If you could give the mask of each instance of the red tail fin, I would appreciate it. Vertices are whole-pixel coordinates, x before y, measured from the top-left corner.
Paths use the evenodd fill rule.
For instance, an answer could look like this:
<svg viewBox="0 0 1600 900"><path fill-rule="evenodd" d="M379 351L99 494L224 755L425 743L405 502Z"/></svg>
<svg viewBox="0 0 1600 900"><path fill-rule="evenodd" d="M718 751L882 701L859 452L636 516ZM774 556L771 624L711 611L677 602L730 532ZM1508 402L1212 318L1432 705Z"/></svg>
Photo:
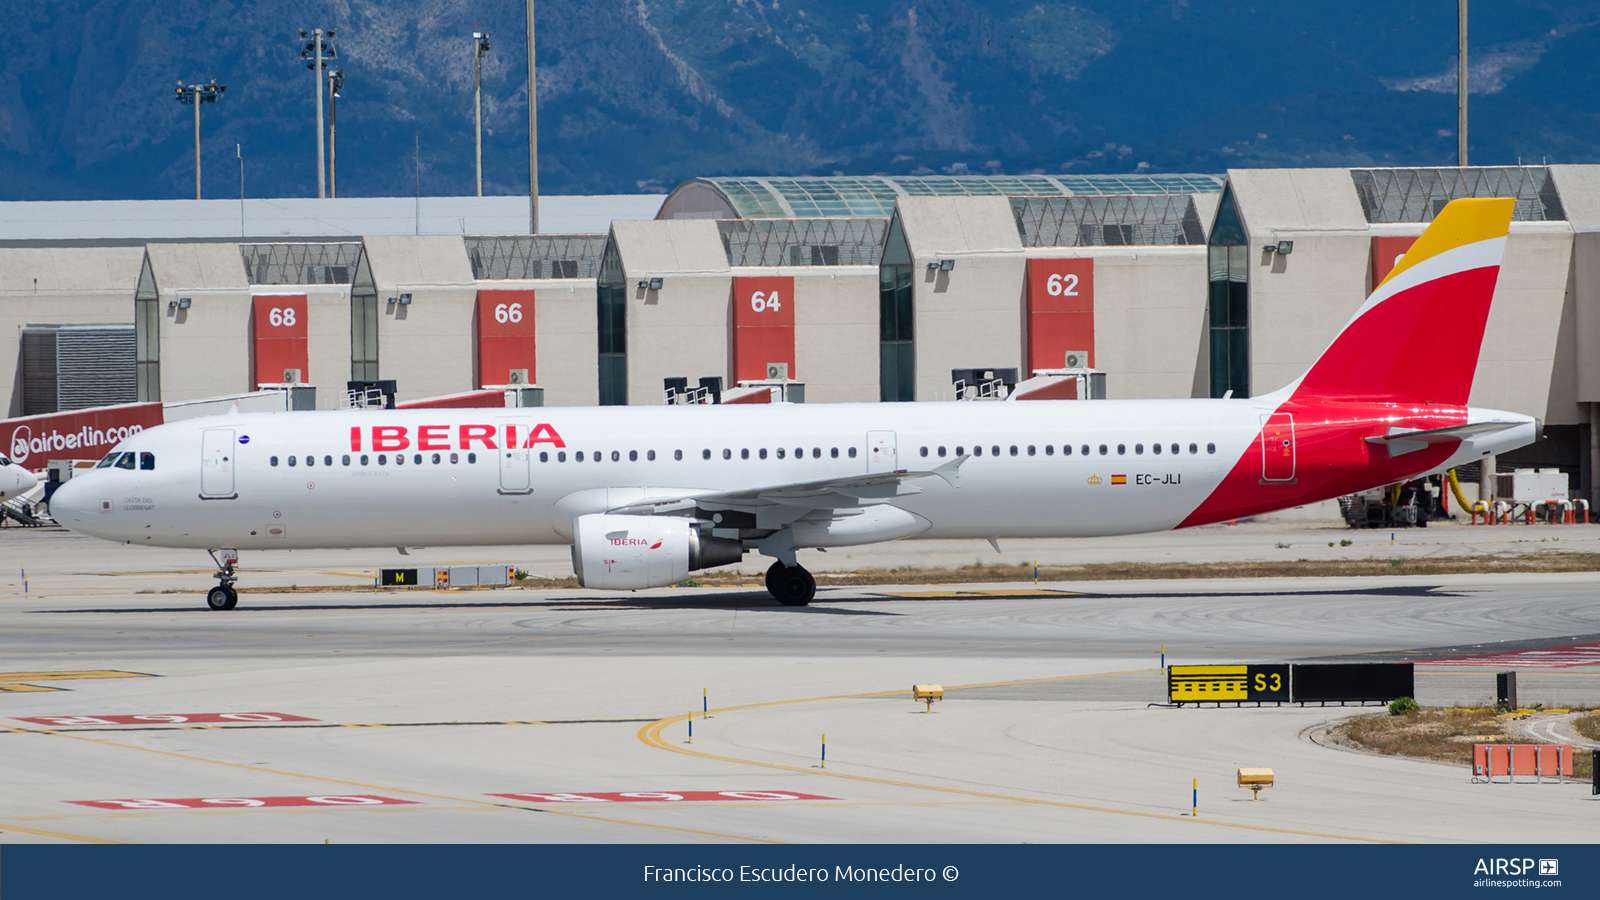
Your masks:
<svg viewBox="0 0 1600 900"><path fill-rule="evenodd" d="M1296 397L1393 398L1440 404L1465 405L1470 392L1515 201L1511 199L1460 199L1448 203L1293 390Z"/></svg>

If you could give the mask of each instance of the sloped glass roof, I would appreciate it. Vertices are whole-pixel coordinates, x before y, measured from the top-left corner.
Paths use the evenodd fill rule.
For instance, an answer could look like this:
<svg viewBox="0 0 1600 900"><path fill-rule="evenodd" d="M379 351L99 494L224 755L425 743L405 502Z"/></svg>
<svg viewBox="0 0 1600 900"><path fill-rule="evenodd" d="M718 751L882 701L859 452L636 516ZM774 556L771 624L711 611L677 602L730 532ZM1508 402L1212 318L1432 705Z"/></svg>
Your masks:
<svg viewBox="0 0 1600 900"><path fill-rule="evenodd" d="M721 191L740 218L825 218L890 216L898 196L991 196L1024 197L1163 195L1221 192L1224 179L1219 175L1191 174L1169 175L1127 175L1032 176L850 176L786 178L716 177L697 179Z"/></svg>

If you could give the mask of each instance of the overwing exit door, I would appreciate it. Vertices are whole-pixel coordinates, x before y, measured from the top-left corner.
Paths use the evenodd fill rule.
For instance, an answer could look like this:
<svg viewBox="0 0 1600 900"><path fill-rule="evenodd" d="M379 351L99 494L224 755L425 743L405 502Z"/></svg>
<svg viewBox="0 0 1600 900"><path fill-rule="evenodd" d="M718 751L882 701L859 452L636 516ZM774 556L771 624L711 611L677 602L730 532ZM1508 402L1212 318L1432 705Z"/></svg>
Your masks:
<svg viewBox="0 0 1600 900"><path fill-rule="evenodd" d="M895 431L869 431L867 437L868 473L896 471L897 467L897 436Z"/></svg>
<svg viewBox="0 0 1600 900"><path fill-rule="evenodd" d="M1276 413L1262 417L1262 481L1281 483L1294 481L1296 468L1294 432L1294 423L1291 413Z"/></svg>
<svg viewBox="0 0 1600 900"><path fill-rule="evenodd" d="M234 430L213 428L202 430L201 497L205 499L233 499L237 497L234 487Z"/></svg>

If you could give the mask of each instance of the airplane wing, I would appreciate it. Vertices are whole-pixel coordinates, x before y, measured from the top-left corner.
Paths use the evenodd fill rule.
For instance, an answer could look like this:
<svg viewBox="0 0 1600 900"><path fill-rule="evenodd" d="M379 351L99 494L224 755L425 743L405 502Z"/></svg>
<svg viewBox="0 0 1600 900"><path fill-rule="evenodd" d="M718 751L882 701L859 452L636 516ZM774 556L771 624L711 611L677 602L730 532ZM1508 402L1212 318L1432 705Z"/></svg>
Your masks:
<svg viewBox="0 0 1600 900"><path fill-rule="evenodd" d="M694 507L754 511L763 507L788 507L799 510L841 509L886 503L898 496L920 493L922 489L906 482L920 478L937 477L959 489L958 468L969 456L963 455L931 470L899 470L809 482L781 484L735 491L694 493L671 497L654 498L607 510L611 514L646 515L676 512Z"/></svg>

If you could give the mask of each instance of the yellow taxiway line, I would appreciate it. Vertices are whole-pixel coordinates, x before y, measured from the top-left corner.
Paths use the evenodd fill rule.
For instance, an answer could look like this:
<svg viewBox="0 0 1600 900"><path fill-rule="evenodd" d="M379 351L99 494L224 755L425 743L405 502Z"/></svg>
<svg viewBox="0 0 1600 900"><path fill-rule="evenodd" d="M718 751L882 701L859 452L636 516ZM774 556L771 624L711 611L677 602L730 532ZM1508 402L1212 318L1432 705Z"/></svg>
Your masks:
<svg viewBox="0 0 1600 900"><path fill-rule="evenodd" d="M1058 801L868 776L719 755L674 745L660 736L665 727L693 718L691 713L662 719L642 727L637 735L642 742L655 748L718 761L849 780L946 793L1020 804L1035 805L1170 821L1321 838L1376 843L1406 843L1401 841L1342 834L1317 832L1277 827ZM798 704L904 695L908 691L898 690L765 702L720 708L714 712L722 714L745 710ZM945 687L947 691L953 690L1026 684L1146 673L1142 671L1132 671L980 683Z"/></svg>

